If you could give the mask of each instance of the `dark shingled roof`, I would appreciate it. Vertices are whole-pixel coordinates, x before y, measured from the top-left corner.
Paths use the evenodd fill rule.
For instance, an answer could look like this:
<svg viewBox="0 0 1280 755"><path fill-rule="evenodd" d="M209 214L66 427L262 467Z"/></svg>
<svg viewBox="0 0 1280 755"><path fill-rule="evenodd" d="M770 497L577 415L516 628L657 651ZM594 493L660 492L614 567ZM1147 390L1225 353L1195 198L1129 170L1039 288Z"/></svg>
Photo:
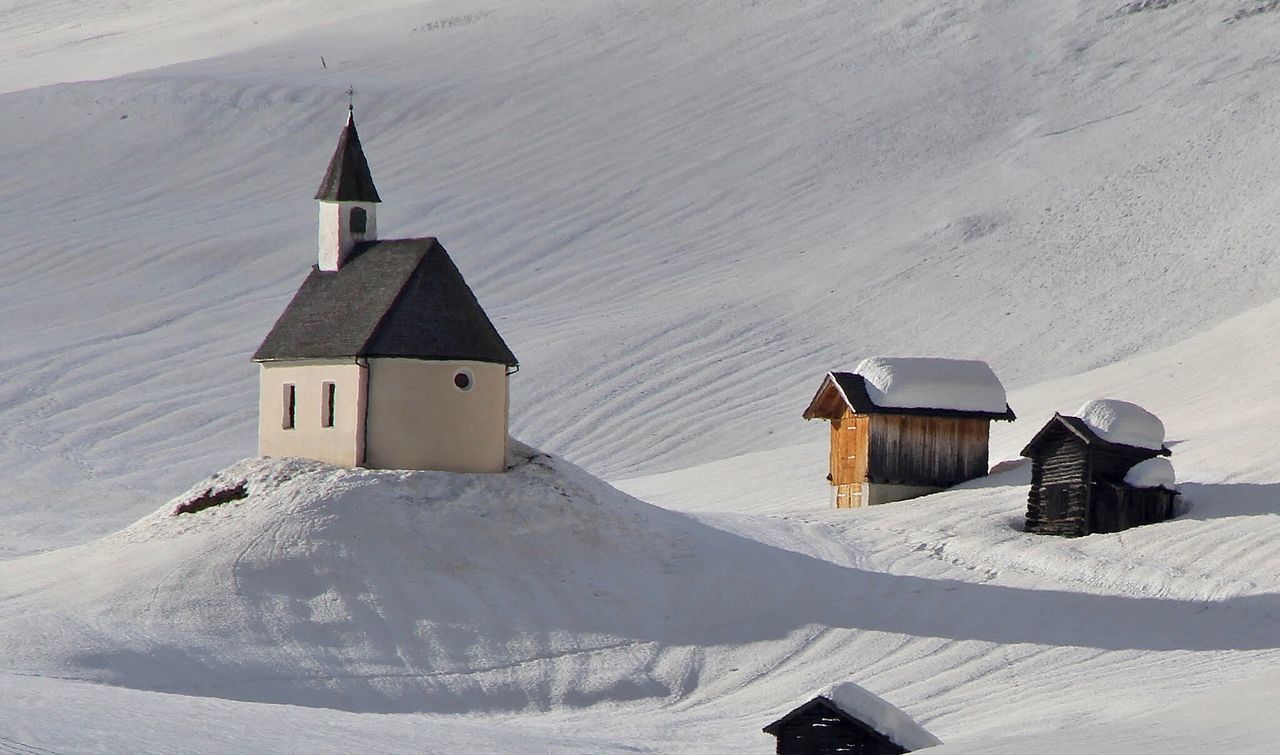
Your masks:
<svg viewBox="0 0 1280 755"><path fill-rule="evenodd" d="M353 113L349 112L348 120L343 130L322 182L315 196L316 200L380 202L355 126Z"/></svg>
<svg viewBox="0 0 1280 755"><path fill-rule="evenodd" d="M1086 445L1114 451L1123 454L1148 457L1161 456L1170 456L1172 452L1163 446L1158 450L1111 442L1101 437L1080 418L1055 413L1054 417L1032 438L1021 453L1022 456L1030 458L1036 453L1036 449L1061 427L1080 438Z"/></svg>
<svg viewBox="0 0 1280 755"><path fill-rule="evenodd" d="M1014 421L1016 416L1007 403L1005 412L999 413L947 409L886 407L875 404L867 392L863 376L847 372L832 372L828 374L838 386L850 408L856 413L865 415L876 414L911 415L943 417Z"/></svg>
<svg viewBox="0 0 1280 755"><path fill-rule="evenodd" d="M373 241L357 245L348 261L337 271L312 270L253 357L257 361L327 358L392 357L438 360L467 360L517 365L517 360L496 330L444 248L433 238Z"/></svg>

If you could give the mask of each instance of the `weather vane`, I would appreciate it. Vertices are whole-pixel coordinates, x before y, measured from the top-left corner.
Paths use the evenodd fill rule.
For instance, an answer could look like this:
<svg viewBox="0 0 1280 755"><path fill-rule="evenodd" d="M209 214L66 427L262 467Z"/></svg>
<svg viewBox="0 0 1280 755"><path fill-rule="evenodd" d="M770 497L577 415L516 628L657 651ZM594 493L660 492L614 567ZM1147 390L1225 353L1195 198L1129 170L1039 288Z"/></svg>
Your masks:
<svg viewBox="0 0 1280 755"><path fill-rule="evenodd" d="M353 87L349 85L345 93L348 95L349 101L349 111L353 112L354 106L354 96L356 92Z"/></svg>

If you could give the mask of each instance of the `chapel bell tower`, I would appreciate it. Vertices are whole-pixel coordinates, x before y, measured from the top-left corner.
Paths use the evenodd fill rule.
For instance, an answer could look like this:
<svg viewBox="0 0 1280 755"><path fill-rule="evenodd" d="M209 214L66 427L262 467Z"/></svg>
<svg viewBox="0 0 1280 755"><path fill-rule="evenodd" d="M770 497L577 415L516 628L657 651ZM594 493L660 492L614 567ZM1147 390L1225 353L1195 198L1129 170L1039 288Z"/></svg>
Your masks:
<svg viewBox="0 0 1280 755"><path fill-rule="evenodd" d="M355 127L353 109L349 108L348 118L321 184L315 196L319 203L318 268L323 271L336 271L344 264L356 243L377 240L376 208L380 201Z"/></svg>

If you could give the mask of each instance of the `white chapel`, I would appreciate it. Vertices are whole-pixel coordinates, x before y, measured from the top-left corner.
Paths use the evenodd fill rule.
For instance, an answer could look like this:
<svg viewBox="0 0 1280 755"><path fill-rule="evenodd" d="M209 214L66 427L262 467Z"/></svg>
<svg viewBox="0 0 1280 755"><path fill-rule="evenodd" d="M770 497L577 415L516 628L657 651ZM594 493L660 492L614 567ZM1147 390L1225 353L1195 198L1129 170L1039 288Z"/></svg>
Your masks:
<svg viewBox="0 0 1280 755"><path fill-rule="evenodd" d="M478 472L505 471L508 437L508 379L519 365L442 245L434 238L378 239L376 210L380 202L356 129L351 111L316 197L319 205L318 261L253 357L260 366L259 451L264 456L303 457L346 466Z"/></svg>

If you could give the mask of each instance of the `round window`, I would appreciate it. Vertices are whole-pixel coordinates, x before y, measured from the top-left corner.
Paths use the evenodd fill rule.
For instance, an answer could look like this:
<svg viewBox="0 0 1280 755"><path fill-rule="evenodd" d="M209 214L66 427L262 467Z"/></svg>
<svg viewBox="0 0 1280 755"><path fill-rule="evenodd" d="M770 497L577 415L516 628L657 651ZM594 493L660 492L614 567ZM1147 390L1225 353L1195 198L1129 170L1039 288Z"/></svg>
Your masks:
<svg viewBox="0 0 1280 755"><path fill-rule="evenodd" d="M472 374L467 370L460 370L453 376L453 381L456 387L463 391L468 391L472 388L473 382Z"/></svg>

